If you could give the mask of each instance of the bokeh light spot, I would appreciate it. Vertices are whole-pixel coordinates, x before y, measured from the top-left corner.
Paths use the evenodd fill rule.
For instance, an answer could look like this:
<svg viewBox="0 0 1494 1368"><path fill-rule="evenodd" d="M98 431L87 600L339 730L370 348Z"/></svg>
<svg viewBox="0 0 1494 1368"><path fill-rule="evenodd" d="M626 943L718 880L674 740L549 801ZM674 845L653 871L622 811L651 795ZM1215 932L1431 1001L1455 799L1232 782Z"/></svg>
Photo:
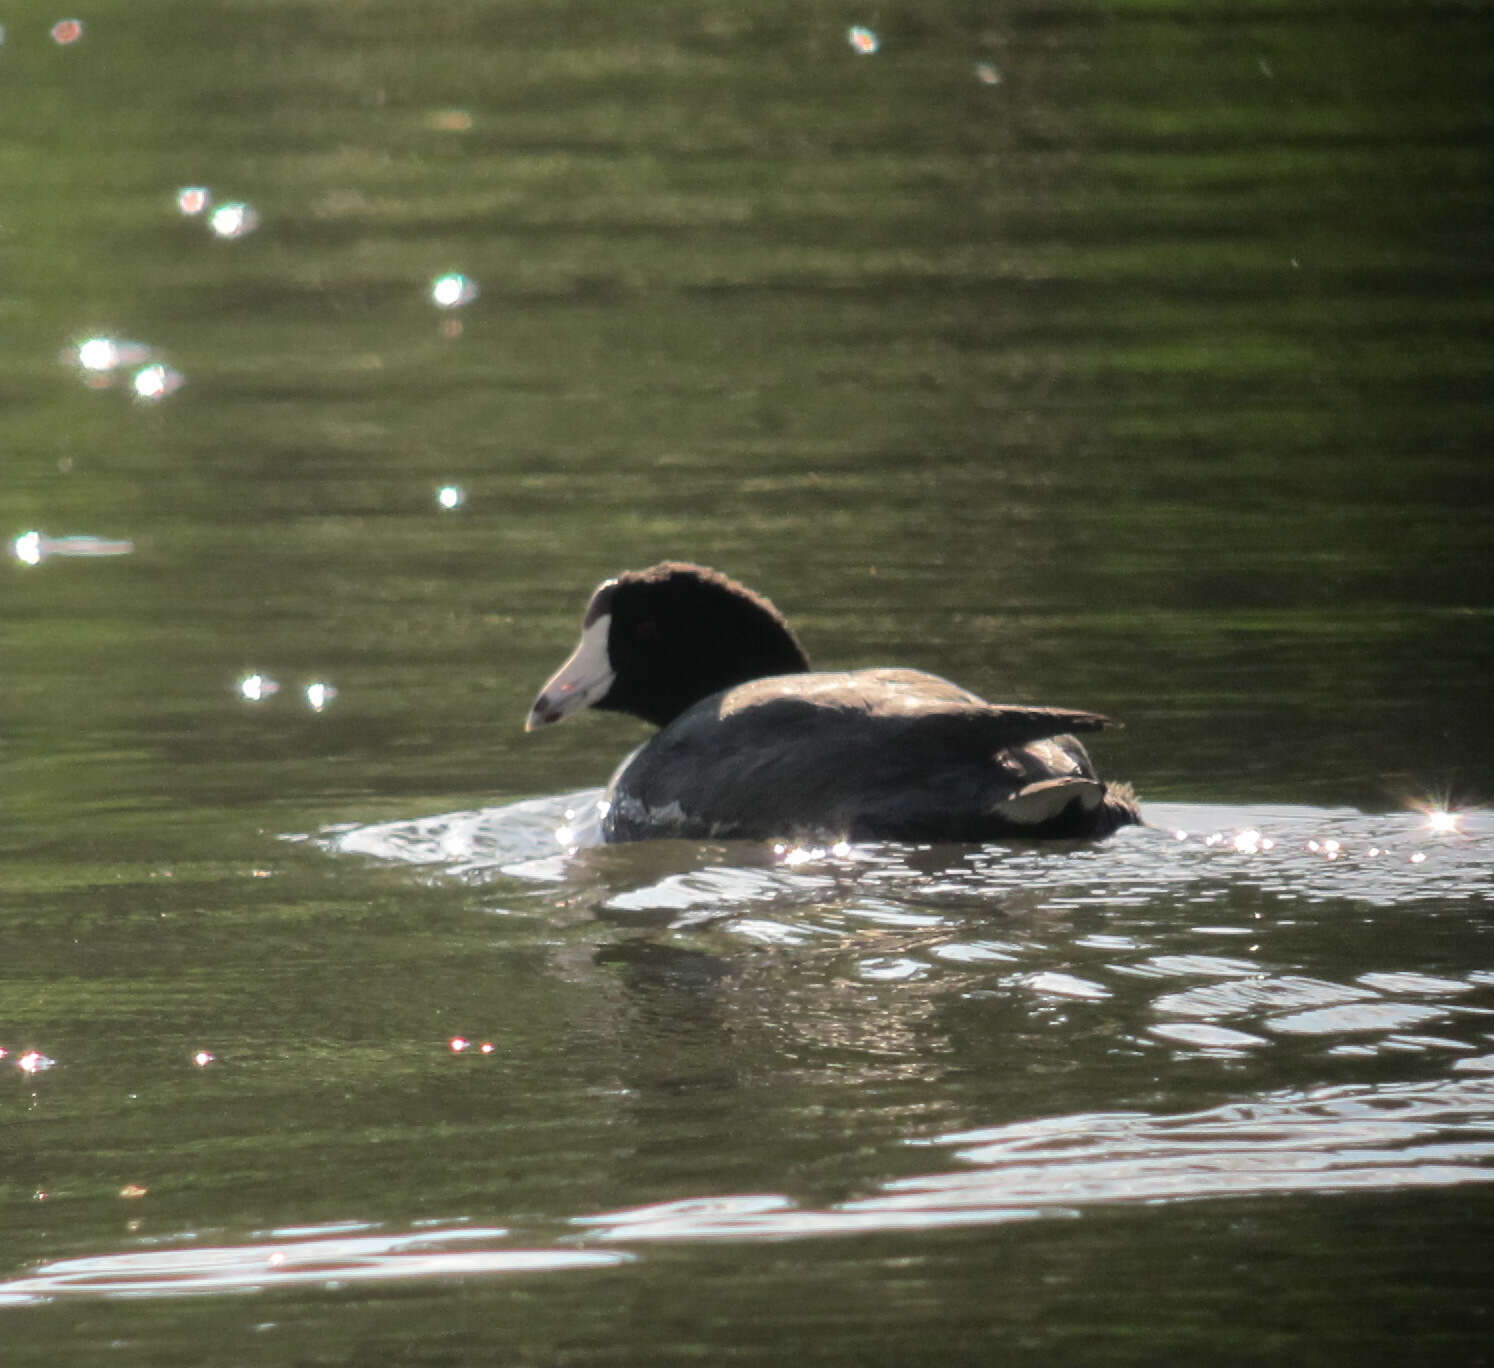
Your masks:
<svg viewBox="0 0 1494 1368"><path fill-rule="evenodd" d="M134 543L126 539L111 539L88 535L78 535L54 538L38 530L32 530L18 536L13 543L13 553L25 564L36 565L51 556L79 558L106 557L128 555L134 551Z"/></svg>
<svg viewBox="0 0 1494 1368"><path fill-rule="evenodd" d="M309 706L316 712L321 712L337 697L338 691L334 686L320 681L307 684L304 693Z"/></svg>
<svg viewBox="0 0 1494 1368"><path fill-rule="evenodd" d="M431 285L431 298L438 307L450 309L464 306L477 298L479 291L477 284L471 278L460 273L448 273L436 278Z"/></svg>
<svg viewBox="0 0 1494 1368"><path fill-rule="evenodd" d="M119 366L120 349L113 339L102 337L95 337L86 340L78 345L76 355L78 364L88 371L109 371Z"/></svg>
<svg viewBox="0 0 1494 1368"><path fill-rule="evenodd" d="M279 691L280 685L274 680L259 673L253 673L238 681L237 689L241 696L250 702L259 702L269 698Z"/></svg>
<svg viewBox="0 0 1494 1368"><path fill-rule="evenodd" d="M155 363L140 369L133 377L132 386L136 397L142 401L152 402L162 399L179 390L185 382L185 377L173 368L162 363Z"/></svg>
<svg viewBox="0 0 1494 1368"><path fill-rule="evenodd" d="M218 206L212 213L209 220L210 227L217 236L224 239L236 239L247 235L255 230L259 222L259 215L250 205L240 202L230 202Z"/></svg>
<svg viewBox="0 0 1494 1368"><path fill-rule="evenodd" d="M23 564L36 566L43 559L42 536L40 532L33 530L22 534L14 540L13 549L15 555Z"/></svg>

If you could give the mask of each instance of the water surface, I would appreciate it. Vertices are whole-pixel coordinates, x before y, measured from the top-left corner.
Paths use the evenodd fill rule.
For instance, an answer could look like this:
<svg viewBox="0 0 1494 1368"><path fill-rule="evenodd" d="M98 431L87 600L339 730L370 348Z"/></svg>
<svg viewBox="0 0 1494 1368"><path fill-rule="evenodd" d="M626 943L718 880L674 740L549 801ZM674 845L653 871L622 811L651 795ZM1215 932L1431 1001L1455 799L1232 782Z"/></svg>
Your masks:
<svg viewBox="0 0 1494 1368"><path fill-rule="evenodd" d="M7 1364L568 1361L1241 1362L1488 1361L1494 1081L1490 729L1491 23L1481 7L930 3L852 14L821 5L146 4L80 13L81 31L7 14L0 63L4 148L1 536L0 677L0 1304ZM1096 845L962 848L588 845L587 808L642 727L596 715L526 738L521 722L598 579L672 555L714 563L774 597L820 665L913 664L999 698L1100 710L1127 724L1094 745L1102 773L1137 784L1151 825Z"/></svg>

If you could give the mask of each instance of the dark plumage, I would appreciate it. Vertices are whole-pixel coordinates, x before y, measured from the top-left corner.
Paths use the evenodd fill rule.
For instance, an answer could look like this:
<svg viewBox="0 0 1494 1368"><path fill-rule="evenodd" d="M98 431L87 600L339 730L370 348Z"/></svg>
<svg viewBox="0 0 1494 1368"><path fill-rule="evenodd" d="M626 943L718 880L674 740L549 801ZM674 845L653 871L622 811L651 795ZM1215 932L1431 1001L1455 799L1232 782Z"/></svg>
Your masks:
<svg viewBox="0 0 1494 1368"><path fill-rule="evenodd" d="M937 676L907 668L812 673L803 649L780 613L765 598L706 567L668 562L607 581L595 591L585 614L581 643L536 699L525 729L554 722L586 706L634 714L662 729L619 767L609 786L602 833L609 842L672 836L695 838L805 837L969 842L1008 837L1091 837L1141 820L1129 788L1101 783L1075 734L1114 725L1098 713L991 703Z"/></svg>

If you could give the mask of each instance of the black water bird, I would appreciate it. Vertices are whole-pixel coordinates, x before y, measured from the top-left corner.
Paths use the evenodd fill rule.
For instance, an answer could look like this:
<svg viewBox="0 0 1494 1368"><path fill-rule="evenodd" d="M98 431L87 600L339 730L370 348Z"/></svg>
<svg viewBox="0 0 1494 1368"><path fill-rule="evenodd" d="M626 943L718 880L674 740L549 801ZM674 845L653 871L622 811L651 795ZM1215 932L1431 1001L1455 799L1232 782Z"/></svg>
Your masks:
<svg viewBox="0 0 1494 1368"><path fill-rule="evenodd" d="M786 620L767 599L717 572L694 564L666 562L603 582L591 596L577 648L539 693L525 724L530 731L588 707L633 714L661 729L619 767L609 784L602 827L605 840L766 838L978 842L1013 837L1068 838L1101 836L1142 819L1129 786L1102 783L1075 734L1115 725L1099 714L1058 708L992 704L936 675L893 668L816 673Z"/></svg>

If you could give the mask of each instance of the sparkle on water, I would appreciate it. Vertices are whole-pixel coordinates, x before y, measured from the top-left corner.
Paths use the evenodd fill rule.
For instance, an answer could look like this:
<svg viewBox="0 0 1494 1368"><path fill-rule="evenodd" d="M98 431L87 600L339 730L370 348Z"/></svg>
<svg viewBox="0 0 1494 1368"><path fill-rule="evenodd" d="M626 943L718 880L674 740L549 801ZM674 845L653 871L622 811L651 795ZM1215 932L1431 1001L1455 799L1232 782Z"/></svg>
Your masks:
<svg viewBox="0 0 1494 1368"><path fill-rule="evenodd" d="M258 213L248 204L241 202L227 202L213 210L209 218L209 225L214 234L223 239L236 239L247 235L255 230L259 223Z"/></svg>
<svg viewBox="0 0 1494 1368"><path fill-rule="evenodd" d="M104 335L94 335L79 341L65 355L65 359L86 372L106 374L126 366L139 365L152 359L152 349L148 344Z"/></svg>
<svg viewBox="0 0 1494 1368"><path fill-rule="evenodd" d="M439 307L448 309L462 307L476 299L479 293L479 288L474 280L460 273L448 273L436 278L432 284L430 292L433 302Z"/></svg>
<svg viewBox="0 0 1494 1368"><path fill-rule="evenodd" d="M176 201L179 210L183 215L190 216L200 215L211 205L212 199L211 191L207 187L197 186L188 186L180 189L177 194Z"/></svg>
<svg viewBox="0 0 1494 1368"><path fill-rule="evenodd" d="M307 684L304 692L307 701L313 710L319 712L323 710L337 697L338 691L334 686L320 681Z"/></svg>
<svg viewBox="0 0 1494 1368"><path fill-rule="evenodd" d="M263 701L271 697L279 691L281 685L273 679L257 672L244 677L238 682L237 690L244 699L253 702Z"/></svg>
<svg viewBox="0 0 1494 1368"><path fill-rule="evenodd" d="M185 382L185 378L173 368L162 363L153 363L136 372L132 382L134 393L138 399L149 402L160 400L176 392Z"/></svg>
<svg viewBox="0 0 1494 1368"><path fill-rule="evenodd" d="M77 535L55 538L36 530L30 530L19 535L12 544L13 554L24 564L35 566L50 557L87 558L111 557L127 555L134 551L134 543L128 540L103 538L90 535Z"/></svg>

